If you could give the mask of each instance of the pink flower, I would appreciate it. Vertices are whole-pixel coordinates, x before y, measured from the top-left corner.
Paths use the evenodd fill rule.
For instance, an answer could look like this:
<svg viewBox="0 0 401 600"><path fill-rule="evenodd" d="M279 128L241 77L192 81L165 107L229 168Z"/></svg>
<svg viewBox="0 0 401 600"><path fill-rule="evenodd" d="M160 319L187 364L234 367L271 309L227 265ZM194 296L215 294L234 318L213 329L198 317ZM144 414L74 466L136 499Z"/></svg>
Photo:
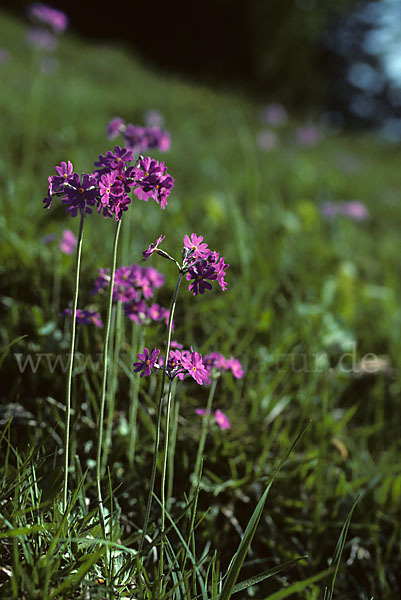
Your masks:
<svg viewBox="0 0 401 600"><path fill-rule="evenodd" d="M219 427L224 430L230 428L231 424L227 416L219 409L218 408L215 412L215 420Z"/></svg>
<svg viewBox="0 0 401 600"><path fill-rule="evenodd" d="M322 137L322 133L320 129L316 126L312 124L308 124L302 126L297 129L296 134L296 139L298 144L302 146L309 147L313 146L320 142Z"/></svg>
<svg viewBox="0 0 401 600"><path fill-rule="evenodd" d="M71 230L67 229L63 231L62 238L59 245L60 250L62 253L70 255L74 253L75 248L77 244L77 240L74 234Z"/></svg>

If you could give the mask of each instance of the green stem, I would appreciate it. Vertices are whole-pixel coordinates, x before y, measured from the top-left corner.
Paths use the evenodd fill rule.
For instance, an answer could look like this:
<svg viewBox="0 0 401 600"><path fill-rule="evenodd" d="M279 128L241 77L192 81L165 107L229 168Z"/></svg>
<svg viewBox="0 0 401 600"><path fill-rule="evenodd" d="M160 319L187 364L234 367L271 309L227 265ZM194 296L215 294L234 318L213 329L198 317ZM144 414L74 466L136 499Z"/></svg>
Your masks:
<svg viewBox="0 0 401 600"><path fill-rule="evenodd" d="M83 230L85 215L84 210L81 214L76 252L75 271L75 282L71 322L70 357L68 367L66 387L66 400L65 423L64 434L65 432L64 455L64 473L63 496L63 512L65 513L67 508L68 488L69 455L70 437L71 406L72 384L72 377L74 358L76 330L76 314L78 302L81 257L82 251Z"/></svg>
<svg viewBox="0 0 401 600"><path fill-rule="evenodd" d="M201 463L202 459L207 435L211 418L211 409L217 383L217 378L213 378L209 392L208 400L206 410L206 414L202 424L201 436L199 442L195 464L194 472L193 472L190 492L189 497L190 501L193 497L194 493L200 482L200 477Z"/></svg>
<svg viewBox="0 0 401 600"><path fill-rule="evenodd" d="M167 499L167 507L169 510L169 504L172 494L173 489L174 471L174 459L176 444L178 424L179 408L179 401L176 396L177 379L175 378L173 382L172 393L172 413L173 415L171 431L169 452L168 461L168 476Z"/></svg>
<svg viewBox="0 0 401 600"><path fill-rule="evenodd" d="M117 224L114 239L112 265L110 276L107 317L105 335L103 357L103 362L102 389L98 420L98 439L96 465L96 479L100 521L103 537L105 540L105 526L103 502L101 488L101 461L103 436L104 414L105 407L108 367L109 344L111 324L114 277L116 266L118 242L122 220L120 219Z"/></svg>
<svg viewBox="0 0 401 600"><path fill-rule="evenodd" d="M163 577L164 565L164 546L165 524L166 496L166 478L169 443L170 416L171 412L171 408L172 386L173 380L170 379L168 389L166 413L165 428L165 437L161 484L161 534L160 557L160 563L159 563L161 582Z"/></svg>
<svg viewBox="0 0 401 600"><path fill-rule="evenodd" d="M115 397L117 389L119 362L118 363L122 334L121 336L122 326L122 307L120 299L115 308L115 324L114 329L115 333L114 338L114 347L112 363L112 370L110 388L110 393L108 397L108 414L104 447L101 470L104 475L109 449L111 445L112 439L113 420L115 407Z"/></svg>
<svg viewBox="0 0 401 600"><path fill-rule="evenodd" d="M162 374L162 379L157 414L157 420L153 459L150 486L144 522L141 539L139 547L139 551L141 551L143 547L145 537L149 522L152 500L154 491L157 465L157 461L160 441L161 419L164 389L165 385L166 371L164 368ZM164 365L166 366L170 350L173 318L178 294L178 293L183 275L180 271L177 281L171 304L168 326L168 332L166 352L164 360ZM164 512L163 507L162 509L162 515Z"/></svg>

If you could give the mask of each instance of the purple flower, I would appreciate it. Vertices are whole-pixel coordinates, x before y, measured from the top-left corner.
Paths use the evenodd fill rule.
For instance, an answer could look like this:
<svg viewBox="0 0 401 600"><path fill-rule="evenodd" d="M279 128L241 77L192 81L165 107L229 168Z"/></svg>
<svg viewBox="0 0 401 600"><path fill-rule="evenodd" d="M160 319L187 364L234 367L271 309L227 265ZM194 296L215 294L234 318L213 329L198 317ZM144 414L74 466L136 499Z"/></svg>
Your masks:
<svg viewBox="0 0 401 600"><path fill-rule="evenodd" d="M35 46L44 50L53 51L57 46L58 41L56 37L50 32L40 28L31 28L27 33L27 40L30 45Z"/></svg>
<svg viewBox="0 0 401 600"><path fill-rule="evenodd" d="M184 237L184 248L186 248L192 252L191 258L196 259L201 259L206 258L212 253L208 248L207 244L203 240L203 236L199 236L193 232L190 237L186 234Z"/></svg>
<svg viewBox="0 0 401 600"><path fill-rule="evenodd" d="M79 324L93 324L101 329L103 326L99 313L93 311L77 309L76 314L76 322ZM66 308L61 315L64 316L72 316L72 309Z"/></svg>
<svg viewBox="0 0 401 600"><path fill-rule="evenodd" d="M146 125L146 126L151 127L161 127L163 124L163 117L161 113L157 110L152 109L147 111L146 110L144 117Z"/></svg>
<svg viewBox="0 0 401 600"><path fill-rule="evenodd" d="M84 173L80 179L78 173L73 173L64 188L66 196L62 199L62 203L67 206L67 210L73 217L77 217L78 211L82 214L82 212L91 213L92 211L88 206L93 206L96 202L96 198L98 191L96 177Z"/></svg>
<svg viewBox="0 0 401 600"><path fill-rule="evenodd" d="M133 161L133 154L132 150L124 147L116 146L113 151L107 151L105 155L99 155L99 160L94 163L96 167L104 167L107 169L116 169L120 164L129 163Z"/></svg>
<svg viewBox="0 0 401 600"><path fill-rule="evenodd" d="M182 353L181 360L182 365L190 376L200 385L209 381L209 375L204 365L201 354L198 353L191 350L191 352L185 355Z"/></svg>
<svg viewBox="0 0 401 600"><path fill-rule="evenodd" d="M199 293L203 295L206 289L212 289L212 285L208 282L217 279L217 273L214 267L209 264L207 260L201 260L189 268L186 277L188 281L194 280L189 284L189 289L195 297Z"/></svg>
<svg viewBox="0 0 401 600"><path fill-rule="evenodd" d="M107 132L109 139L113 139L116 137L125 130L125 124L124 122L121 118L118 117L114 118L108 123L107 128Z"/></svg>
<svg viewBox="0 0 401 600"><path fill-rule="evenodd" d="M169 133L162 130L159 126L155 125L148 127L142 127L131 124L127 124L122 132L125 140L125 144L135 152L145 152L149 149L154 148L163 151L168 151L171 145Z"/></svg>
<svg viewBox="0 0 401 600"><path fill-rule="evenodd" d="M321 212L322 214L325 218L330 220L339 215L341 211L341 207L339 205L332 202L326 202L321 205Z"/></svg>
<svg viewBox="0 0 401 600"><path fill-rule="evenodd" d="M77 240L74 234L71 230L67 229L63 231L62 238L59 245L60 250L62 253L70 255L74 253L75 248L77 244Z"/></svg>
<svg viewBox="0 0 401 600"><path fill-rule="evenodd" d="M226 364L226 368L231 370L235 378L240 379L244 376L244 371L242 366L239 360L232 356L227 360Z"/></svg>
<svg viewBox="0 0 401 600"><path fill-rule="evenodd" d="M354 219L354 220L361 221L367 219L369 216L369 212L365 204L359 201L350 201L342 203L341 208L341 213Z"/></svg>
<svg viewBox="0 0 401 600"><path fill-rule="evenodd" d="M136 183L138 187L134 190L135 195L141 200L148 201L150 197L155 200L163 210L167 205L167 199L174 185L174 179L166 173L167 168L163 163L149 157L140 157L137 168L135 169Z"/></svg>
<svg viewBox="0 0 401 600"><path fill-rule="evenodd" d="M146 318L147 314L147 306L144 300L138 301L132 301L124 304L124 314L131 320L140 324L142 324Z"/></svg>
<svg viewBox="0 0 401 600"><path fill-rule="evenodd" d="M222 430L228 429L232 426L227 416L219 409L218 408L215 412L215 420L218 425Z"/></svg>
<svg viewBox="0 0 401 600"><path fill-rule="evenodd" d="M28 16L35 22L48 26L56 33L63 33L68 25L68 18L64 12L42 3L34 3L28 7L27 12Z"/></svg>
<svg viewBox="0 0 401 600"><path fill-rule="evenodd" d="M133 363L134 372L138 372L142 371L141 373L141 377L150 375L151 369L155 366L160 350L155 349L154 347L150 353L149 352L148 348L144 348L143 353L138 354L138 362Z"/></svg>
<svg viewBox="0 0 401 600"><path fill-rule="evenodd" d="M154 244L152 242L149 246L148 249L143 252L143 257L142 261L144 262L154 253L158 253L159 251L158 245L165 239L165 235L161 235Z"/></svg>
<svg viewBox="0 0 401 600"><path fill-rule="evenodd" d="M200 408L202 409L195 409L195 413L200 416L207 416L205 415L210 414L210 411L206 410L208 409L204 409Z"/></svg>

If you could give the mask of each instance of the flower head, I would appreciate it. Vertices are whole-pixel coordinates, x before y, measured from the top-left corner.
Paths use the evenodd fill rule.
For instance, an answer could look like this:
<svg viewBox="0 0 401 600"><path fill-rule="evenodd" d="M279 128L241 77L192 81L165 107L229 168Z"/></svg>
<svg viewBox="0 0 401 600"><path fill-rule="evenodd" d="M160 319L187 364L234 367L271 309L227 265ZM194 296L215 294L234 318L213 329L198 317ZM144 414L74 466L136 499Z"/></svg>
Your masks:
<svg viewBox="0 0 401 600"><path fill-rule="evenodd" d="M150 353L148 348L144 348L143 353L138 353L138 361L133 364L134 372L141 372L141 377L150 375L152 369L155 365L160 351L155 348L154 347Z"/></svg>
<svg viewBox="0 0 401 600"><path fill-rule="evenodd" d="M184 368L189 375L200 385L209 381L209 375L203 363L202 356L198 353L191 350L190 353L181 355L181 363Z"/></svg>
<svg viewBox="0 0 401 600"><path fill-rule="evenodd" d="M59 34L64 32L68 25L68 17L63 11L59 10L42 3L34 3L28 7L27 12L31 20L43 26L47 26L54 32Z"/></svg>
<svg viewBox="0 0 401 600"><path fill-rule="evenodd" d="M226 414L221 411L220 409L216 409L215 414L215 420L218 425L222 430L228 429L232 426Z"/></svg>

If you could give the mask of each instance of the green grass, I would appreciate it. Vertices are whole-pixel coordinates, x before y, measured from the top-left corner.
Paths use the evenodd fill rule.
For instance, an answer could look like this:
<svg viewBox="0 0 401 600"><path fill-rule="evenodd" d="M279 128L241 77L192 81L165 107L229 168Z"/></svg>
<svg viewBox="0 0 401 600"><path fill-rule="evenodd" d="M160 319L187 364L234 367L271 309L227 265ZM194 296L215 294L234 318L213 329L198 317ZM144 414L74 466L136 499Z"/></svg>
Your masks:
<svg viewBox="0 0 401 600"><path fill-rule="evenodd" d="M399 596L401 493L399 384L400 345L400 148L371 135L328 132L316 147L302 149L294 141L300 116L292 115L288 124L278 131L279 145L273 152L261 152L255 141L260 128L259 105L242 96L184 82L149 69L126 48L92 44L67 33L57 48L58 72L48 76L38 72L39 57L25 45L26 24L1 13L1 45L10 51L10 60L1 66L0 236L1 394L0 536L0 598L69 598L104 597L104 586L97 584L107 556L116 579L107 582L111 597L172 598L218 597L220 582L264 492L281 461L304 426L311 423L274 480L239 578L243 581L288 562L287 568L238 593L237 598L300 597L317 600L331 587L333 574L317 579L329 567L354 500L358 495L335 580L334 599L391 599ZM215 351L238 357L247 370L243 381L225 375L218 381L213 405L227 413L233 426L225 432L213 427L205 443L202 482L196 506L187 503L202 425L194 410L207 404L208 390L186 383L177 386L174 406L179 416L172 452L174 469L173 492L166 516L166 579L157 581L160 509L156 499L152 505L150 537L143 556L137 554L145 511L152 461L159 379L141 380L134 465L128 460L130 399L135 381L130 374L131 324L124 320L121 359L108 460L109 476L104 478L103 492L107 511L107 541L100 542L95 483L96 429L101 383L100 368L77 369L73 380L72 455L70 511L62 515L62 458L64 429L65 375L59 367L52 373L44 358L35 373L28 368L21 374L14 354L68 353L69 328L59 314L72 299L74 258L60 254L57 242L45 246L42 236L79 226L60 206L42 210L49 175L61 160L71 160L78 172L90 172L97 157L113 146L106 136L106 125L114 115L141 125L146 109L160 109L173 142L171 152L154 156L165 161L176 182L165 212L153 204L133 203L122 228L119 264L139 263L142 251L163 232L165 250L179 258L183 234L195 231L229 260L229 290L192 297L183 284L176 308L174 338L202 352ZM94 304L105 319L106 299L89 296L99 267L110 267L113 238L112 223L94 215L86 224L81 273L80 307ZM321 202L360 199L367 205L372 218L360 224L341 218L327 223L318 212ZM78 351L94 356L102 351L103 333L89 328L78 333ZM168 278L156 301L168 305L174 288L174 266L153 256L152 264ZM383 367L373 373L355 373L349 368L354 357L357 364L369 352L383 358ZM146 329L146 347L161 346L163 331L156 326ZM160 497L160 459L155 494Z"/></svg>

